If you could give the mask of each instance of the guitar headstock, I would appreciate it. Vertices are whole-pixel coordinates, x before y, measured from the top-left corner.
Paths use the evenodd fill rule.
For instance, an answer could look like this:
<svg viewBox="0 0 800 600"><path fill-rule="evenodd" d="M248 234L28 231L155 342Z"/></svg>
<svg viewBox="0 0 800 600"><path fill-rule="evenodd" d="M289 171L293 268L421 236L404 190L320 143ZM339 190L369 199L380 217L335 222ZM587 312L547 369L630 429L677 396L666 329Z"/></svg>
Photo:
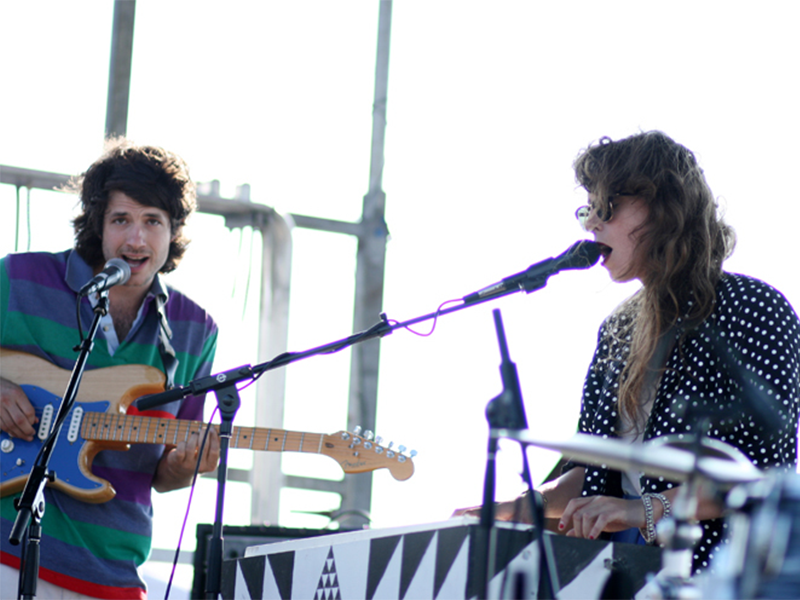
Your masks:
<svg viewBox="0 0 800 600"><path fill-rule="evenodd" d="M345 473L359 473L371 471L381 468L388 468L394 478L401 481L409 478L413 475L414 469L412 458L416 455L416 450L406 454L404 445L394 449L392 441L386 446L381 445L382 438L374 436L372 432L367 431L362 434L360 427L356 427L353 432L342 431L329 435L324 436L321 452L337 461Z"/></svg>

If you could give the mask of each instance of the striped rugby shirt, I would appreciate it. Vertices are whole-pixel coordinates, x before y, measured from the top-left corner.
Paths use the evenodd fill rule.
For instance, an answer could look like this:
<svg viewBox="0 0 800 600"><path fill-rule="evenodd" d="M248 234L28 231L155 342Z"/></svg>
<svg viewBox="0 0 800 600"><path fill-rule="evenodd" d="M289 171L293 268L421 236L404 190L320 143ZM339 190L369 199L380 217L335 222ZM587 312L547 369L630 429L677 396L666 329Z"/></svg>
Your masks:
<svg viewBox="0 0 800 600"><path fill-rule="evenodd" d="M92 470L95 475L109 481L117 492L112 500L99 504L87 504L57 490L46 489L46 509L42 524L41 559L39 577L56 585L87 595L105 598L146 598L146 587L136 570L150 554L152 527L151 483L165 446L152 444L133 444L128 452L102 451L94 458ZM45 359L59 367L71 370L77 357L73 348L79 341L75 310L77 290L93 276L92 270L74 250L58 253L34 253L12 254L0 260L0 343L4 348L26 352ZM164 370L158 343L158 321L155 298L159 293L166 299L165 310L173 335L171 342L179 362L174 382L179 385L209 374L216 349L217 328L212 318L200 307L181 293L165 286L158 275L127 338L111 353L100 328L86 370L132 364L145 364ZM7 540L17 513L12 503L17 494L0 499L2 562L19 569L20 546L11 546ZM189 397L143 413L148 416L197 420L203 418L203 398ZM81 302L81 321L85 333L93 317L91 302L85 297ZM130 407L127 414L139 414L135 407Z"/></svg>

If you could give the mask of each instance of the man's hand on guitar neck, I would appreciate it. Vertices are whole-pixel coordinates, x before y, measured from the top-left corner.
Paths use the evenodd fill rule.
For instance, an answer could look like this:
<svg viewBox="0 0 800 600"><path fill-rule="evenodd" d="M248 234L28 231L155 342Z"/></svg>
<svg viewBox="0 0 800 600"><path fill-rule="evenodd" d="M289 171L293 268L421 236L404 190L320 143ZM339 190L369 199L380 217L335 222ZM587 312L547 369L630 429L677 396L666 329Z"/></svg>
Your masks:
<svg viewBox="0 0 800 600"><path fill-rule="evenodd" d="M157 471L152 486L155 490L161 493L186 487L190 485L198 462L198 454L202 441L203 434L193 433L186 442L180 442L177 446L167 447L158 465ZM199 473L203 473L212 471L218 466L220 450L219 435L216 427L211 427L200 464Z"/></svg>
<svg viewBox="0 0 800 600"><path fill-rule="evenodd" d="M33 441L36 431L34 426L38 421L34 408L21 388L16 384L0 376L0 430L4 431L10 435L28 441Z"/></svg>

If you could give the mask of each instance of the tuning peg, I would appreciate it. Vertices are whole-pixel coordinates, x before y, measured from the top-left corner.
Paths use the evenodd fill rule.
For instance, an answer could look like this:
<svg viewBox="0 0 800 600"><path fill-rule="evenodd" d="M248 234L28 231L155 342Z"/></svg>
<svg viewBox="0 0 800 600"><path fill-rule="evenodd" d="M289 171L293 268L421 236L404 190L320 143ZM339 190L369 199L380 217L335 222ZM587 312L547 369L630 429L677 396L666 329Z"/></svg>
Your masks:
<svg viewBox="0 0 800 600"><path fill-rule="evenodd" d="M350 434L347 432L342 431L341 436L342 440L347 440L350 438Z"/></svg>
<svg viewBox="0 0 800 600"><path fill-rule="evenodd" d="M380 445L382 443L382 439L384 439L380 436L376 436L375 441L375 443Z"/></svg>
<svg viewBox="0 0 800 600"><path fill-rule="evenodd" d="M356 435L360 435L362 430L362 426L358 425L353 429L353 433Z"/></svg>
<svg viewBox="0 0 800 600"><path fill-rule="evenodd" d="M415 450L411 450L409 455L410 455L411 458L413 458L419 453Z"/></svg>
<svg viewBox="0 0 800 600"><path fill-rule="evenodd" d="M391 449L393 447L394 443L393 441L390 441L387 447L389 449Z"/></svg>
<svg viewBox="0 0 800 600"><path fill-rule="evenodd" d="M401 454L405 452L406 448L404 445L400 445L398 448L399 453L401 453Z"/></svg>
<svg viewBox="0 0 800 600"><path fill-rule="evenodd" d="M371 441L373 439L374 435L373 431L369 430L367 430L366 432L365 430L364 436L366 439Z"/></svg>

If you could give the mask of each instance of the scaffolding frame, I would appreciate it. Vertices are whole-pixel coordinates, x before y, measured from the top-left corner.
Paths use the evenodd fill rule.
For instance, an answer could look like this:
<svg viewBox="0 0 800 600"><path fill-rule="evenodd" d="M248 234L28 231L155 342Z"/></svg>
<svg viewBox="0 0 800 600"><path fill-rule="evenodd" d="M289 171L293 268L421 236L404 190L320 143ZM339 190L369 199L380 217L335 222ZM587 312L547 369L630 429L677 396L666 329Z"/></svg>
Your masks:
<svg viewBox="0 0 800 600"><path fill-rule="evenodd" d="M248 193L233 199L220 197L216 185L209 194L198 193L198 212L223 216L229 229L251 227L262 235L262 272L259 313L258 362L265 362L287 350L293 228L297 227L355 236L357 243L353 331L362 331L377 323L382 309L388 228L385 222L385 194L382 189L392 5L392 0L379 0L378 32L372 117L373 121L368 191L363 198L361 220L352 222L295 214L281 216L272 207L250 201ZM342 481L284 475L280 467L281 453L255 453L252 470L229 470L229 480L250 482L252 492L251 524L279 523L280 490L286 487L331 492L341 495L340 513L347 515L368 515L371 509L372 473L344 477ZM112 34L105 135L126 135L130 87L136 0L115 0ZM366 430L375 430L380 352L380 339L374 339L352 347L347 423L349 430L359 425ZM256 426L283 427L286 370L278 369L265 374L256 386ZM0 182L20 188L50 190L59 189L70 179L68 175L10 166L0 165ZM357 526L361 523L343 521L342 526Z"/></svg>

